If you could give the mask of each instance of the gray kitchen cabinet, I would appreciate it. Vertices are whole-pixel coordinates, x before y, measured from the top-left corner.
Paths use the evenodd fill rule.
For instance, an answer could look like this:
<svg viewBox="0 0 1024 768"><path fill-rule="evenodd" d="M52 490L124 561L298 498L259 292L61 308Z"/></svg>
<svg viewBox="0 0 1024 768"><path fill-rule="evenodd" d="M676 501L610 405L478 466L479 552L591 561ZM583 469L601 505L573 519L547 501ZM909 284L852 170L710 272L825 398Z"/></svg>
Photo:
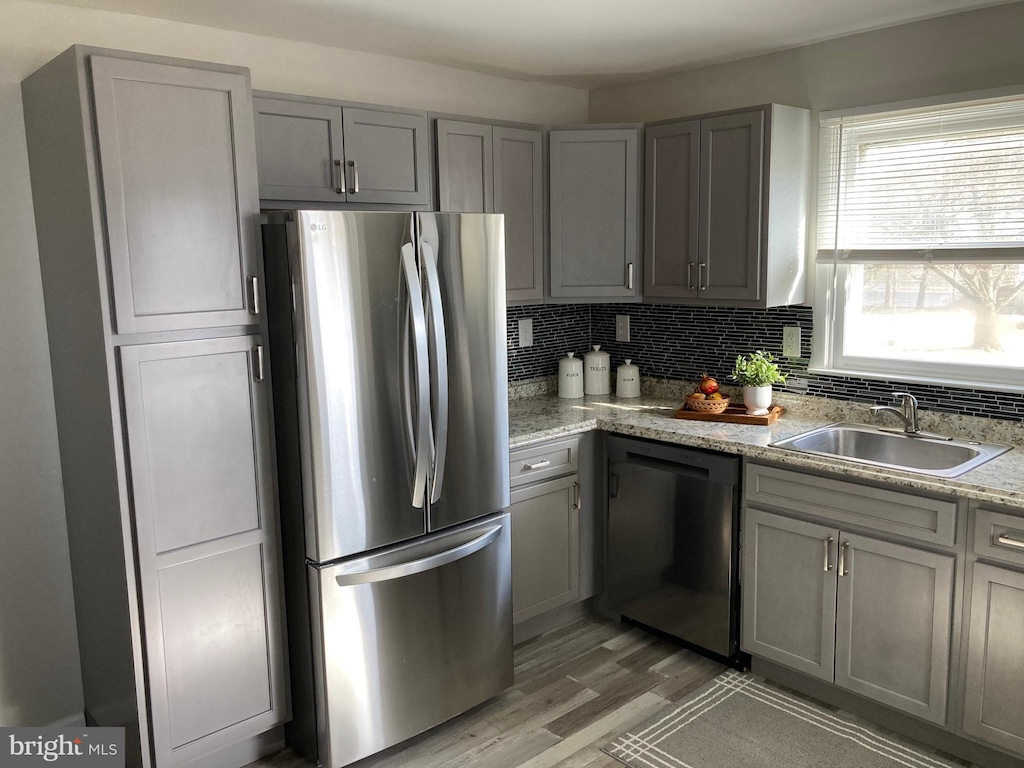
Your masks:
<svg viewBox="0 0 1024 768"><path fill-rule="evenodd" d="M21 83L66 509L86 721L125 730L125 763L133 768L169 768L182 764L237 768L280 748L289 712L276 493L268 385L258 381L265 321L260 311L262 261L253 241L258 223L258 192L249 72L241 68L74 45Z"/></svg>
<svg viewBox="0 0 1024 768"><path fill-rule="evenodd" d="M121 334L256 324L250 284L257 278L255 146L248 78L238 73L197 69L138 60L92 55L90 73L95 109L96 138L117 332Z"/></svg>
<svg viewBox="0 0 1024 768"><path fill-rule="evenodd" d="M339 202L345 200L344 159L342 132L342 111L338 106L264 98L254 98L260 199L269 200L287 200L317 202Z"/></svg>
<svg viewBox="0 0 1024 768"><path fill-rule="evenodd" d="M804 239L808 204L810 115L807 110L772 104L760 107L649 125L646 130L645 165L645 299L660 302L728 306L766 307L801 303L804 299Z"/></svg>
<svg viewBox="0 0 1024 768"><path fill-rule="evenodd" d="M841 534L838 580L835 679L837 685L940 725L946 722L954 581L954 557L858 535Z"/></svg>
<svg viewBox="0 0 1024 768"><path fill-rule="evenodd" d="M537 130L440 119L436 121L439 210L461 212L497 212L505 215L506 299L511 303L542 301L544 297L543 164L543 134Z"/></svg>
<svg viewBox="0 0 1024 768"><path fill-rule="evenodd" d="M973 580L970 595L970 620L966 659L966 692L963 711L963 726L966 733L1024 757L1024 612L1024 573L983 563L976 563L973 568Z"/></svg>
<svg viewBox="0 0 1024 768"><path fill-rule="evenodd" d="M550 294L552 298L581 300L638 299L640 295L640 277L638 265L638 128L552 130L549 135Z"/></svg>
<svg viewBox="0 0 1024 768"><path fill-rule="evenodd" d="M744 514L742 553L743 596L741 633L743 649L753 655L772 660L811 676L829 681L833 681L836 632L835 616L837 589L835 570L839 529L802 521L748 507Z"/></svg>
<svg viewBox="0 0 1024 768"><path fill-rule="evenodd" d="M120 354L141 597L147 650L154 748L160 765L179 765L212 749L262 732L286 718L287 696L273 465L262 337L256 335L121 347Z"/></svg>
<svg viewBox="0 0 1024 768"><path fill-rule="evenodd" d="M510 510L512 530L513 622L519 623L549 611L578 601L580 593L579 508L579 477L574 474L513 490Z"/></svg>
<svg viewBox="0 0 1024 768"><path fill-rule="evenodd" d="M269 204L322 202L358 204L427 206L430 201L430 185L427 118L424 112L371 107L323 99L307 99L280 94L260 93L254 100L259 169L259 198Z"/></svg>

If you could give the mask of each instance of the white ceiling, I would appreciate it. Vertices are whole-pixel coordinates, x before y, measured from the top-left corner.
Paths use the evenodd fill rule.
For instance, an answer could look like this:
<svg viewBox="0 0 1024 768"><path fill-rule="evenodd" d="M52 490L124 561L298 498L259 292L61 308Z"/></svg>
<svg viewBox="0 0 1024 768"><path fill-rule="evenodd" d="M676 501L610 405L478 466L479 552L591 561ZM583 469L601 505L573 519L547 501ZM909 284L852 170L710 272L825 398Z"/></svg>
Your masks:
<svg viewBox="0 0 1024 768"><path fill-rule="evenodd" d="M140 15L442 64L470 70L589 88L606 84L644 79L666 73L793 47L859 32L1006 2L1002 0L40 0Z"/></svg>

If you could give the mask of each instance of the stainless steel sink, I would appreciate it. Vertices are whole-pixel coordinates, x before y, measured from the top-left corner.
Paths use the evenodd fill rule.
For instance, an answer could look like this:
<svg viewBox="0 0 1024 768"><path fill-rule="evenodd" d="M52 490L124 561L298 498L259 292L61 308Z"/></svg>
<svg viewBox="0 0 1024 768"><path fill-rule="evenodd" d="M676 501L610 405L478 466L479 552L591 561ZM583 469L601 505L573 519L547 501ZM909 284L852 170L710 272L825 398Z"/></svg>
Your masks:
<svg viewBox="0 0 1024 768"><path fill-rule="evenodd" d="M956 477L1011 449L1008 445L963 440L915 436L884 430L868 425L845 423L836 423L773 443L772 446L825 456L832 456L867 464L947 478Z"/></svg>

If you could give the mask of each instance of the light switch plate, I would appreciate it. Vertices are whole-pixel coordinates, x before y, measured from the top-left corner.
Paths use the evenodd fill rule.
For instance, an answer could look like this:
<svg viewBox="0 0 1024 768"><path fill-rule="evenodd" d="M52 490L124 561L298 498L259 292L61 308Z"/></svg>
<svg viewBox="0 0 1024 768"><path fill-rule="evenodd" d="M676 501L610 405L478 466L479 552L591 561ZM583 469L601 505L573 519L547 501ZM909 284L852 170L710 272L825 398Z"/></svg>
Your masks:
<svg viewBox="0 0 1024 768"><path fill-rule="evenodd" d="M518 320L518 344L520 348L529 347L533 346L533 325L532 318L523 318Z"/></svg>
<svg viewBox="0 0 1024 768"><path fill-rule="evenodd" d="M788 326L783 328L783 356L791 358L797 358L801 357L801 326Z"/></svg>
<svg viewBox="0 0 1024 768"><path fill-rule="evenodd" d="M616 315L616 321L615 325L616 329L616 342L630 342L630 315Z"/></svg>

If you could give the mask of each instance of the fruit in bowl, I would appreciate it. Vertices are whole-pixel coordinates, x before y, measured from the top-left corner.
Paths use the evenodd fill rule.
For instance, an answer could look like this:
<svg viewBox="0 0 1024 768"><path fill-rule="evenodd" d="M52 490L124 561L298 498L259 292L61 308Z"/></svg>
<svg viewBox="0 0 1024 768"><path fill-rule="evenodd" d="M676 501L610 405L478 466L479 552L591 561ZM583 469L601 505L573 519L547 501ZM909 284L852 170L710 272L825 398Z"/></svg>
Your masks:
<svg viewBox="0 0 1024 768"><path fill-rule="evenodd" d="M691 401L704 401L707 397L705 394L699 391L696 391L687 396L687 399Z"/></svg>
<svg viewBox="0 0 1024 768"><path fill-rule="evenodd" d="M697 386L699 392L707 396L717 393L719 390L719 384L717 380L705 373Z"/></svg>

